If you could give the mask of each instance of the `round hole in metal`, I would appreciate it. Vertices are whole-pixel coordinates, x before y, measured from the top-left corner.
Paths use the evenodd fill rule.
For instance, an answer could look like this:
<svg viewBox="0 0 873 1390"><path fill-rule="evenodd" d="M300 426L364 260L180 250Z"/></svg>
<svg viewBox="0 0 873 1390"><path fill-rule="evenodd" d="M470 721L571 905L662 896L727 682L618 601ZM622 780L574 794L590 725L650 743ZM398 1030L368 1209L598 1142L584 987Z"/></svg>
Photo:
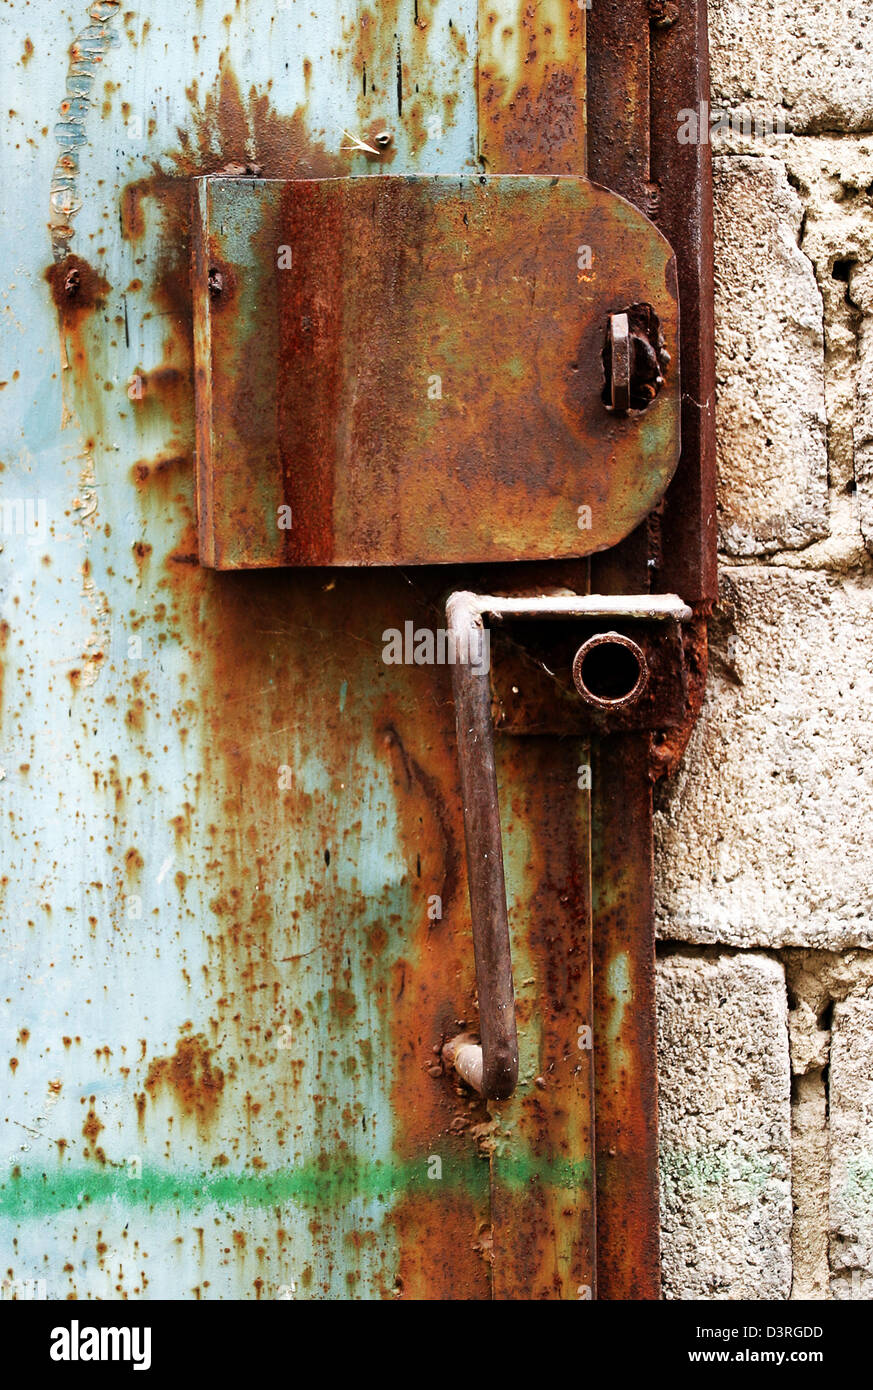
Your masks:
<svg viewBox="0 0 873 1390"><path fill-rule="evenodd" d="M644 652L636 642L622 634L608 631L591 637L579 648L574 659L572 671L575 686L582 698L599 709L614 709L632 704L640 697L648 681L648 666Z"/></svg>

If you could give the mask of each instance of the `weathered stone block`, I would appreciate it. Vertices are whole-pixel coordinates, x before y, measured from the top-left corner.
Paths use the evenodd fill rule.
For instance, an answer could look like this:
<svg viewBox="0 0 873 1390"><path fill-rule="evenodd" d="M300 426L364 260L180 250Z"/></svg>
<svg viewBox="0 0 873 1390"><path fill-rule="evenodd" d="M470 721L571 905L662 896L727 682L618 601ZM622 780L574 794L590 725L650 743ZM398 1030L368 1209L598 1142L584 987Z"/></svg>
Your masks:
<svg viewBox="0 0 873 1390"><path fill-rule="evenodd" d="M673 1299L785 1299L791 1286L790 1081L784 971L779 963L758 954L730 956L672 954L658 962L662 1256L664 1296Z"/></svg>
<svg viewBox="0 0 873 1390"><path fill-rule="evenodd" d="M752 6L745 0L709 0L713 102L783 117L789 129L807 133L833 130L862 131L873 127L873 11L866 0L760 0Z"/></svg>
<svg viewBox="0 0 873 1390"><path fill-rule="evenodd" d="M829 1082L830 1144L831 1164L829 1214L830 1240L831 1296L840 1300L873 1298L873 991L869 988L833 1005Z"/></svg>
<svg viewBox="0 0 873 1390"><path fill-rule="evenodd" d="M714 162L716 229L716 339L718 498L721 545L729 554L748 555L806 545L828 533L827 462L822 301L811 263L797 245L804 207L787 180L784 164L772 157L718 156Z"/></svg>
<svg viewBox="0 0 873 1390"><path fill-rule="evenodd" d="M656 909L659 933L664 938L747 947L811 946L834 950L852 946L873 947L873 885L870 874L870 822L873 787L870 750L873 745L873 589L869 581L807 571L749 566L722 573L720 606L713 627L710 683L704 708L679 773L658 792L656 816Z"/></svg>

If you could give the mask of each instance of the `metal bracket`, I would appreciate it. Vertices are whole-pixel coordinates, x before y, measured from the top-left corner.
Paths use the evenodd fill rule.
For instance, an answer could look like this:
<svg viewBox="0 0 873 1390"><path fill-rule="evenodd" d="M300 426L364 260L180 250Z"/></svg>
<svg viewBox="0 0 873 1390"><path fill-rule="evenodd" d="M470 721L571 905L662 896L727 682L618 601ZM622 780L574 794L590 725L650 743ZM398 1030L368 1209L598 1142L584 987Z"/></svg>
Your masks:
<svg viewBox="0 0 873 1390"><path fill-rule="evenodd" d="M484 595L458 590L447 599L446 608L455 713L477 985L481 1042L467 1032L453 1037L443 1045L443 1058L469 1085L489 1099L506 1099L517 1085L519 1059L490 692L489 664L486 658L483 616L604 619L627 618L679 622L691 620L692 610L676 595L521 597ZM582 675L588 640L577 653L580 695L587 696ZM616 634L601 634L599 645L616 638ZM619 644L625 648L628 639L618 637ZM628 698L625 694L614 702L620 704Z"/></svg>
<svg viewBox="0 0 873 1390"><path fill-rule="evenodd" d="M202 563L221 569L274 566L484 563L585 556L613 545L634 530L663 496L679 457L678 299L673 251L659 230L625 199L580 177L520 175L484 177L366 177L286 181L210 178L198 181L193 215L199 538ZM627 405L611 410L604 347L611 314L629 322ZM646 371L646 324L668 343L673 361L654 392L637 389Z"/></svg>

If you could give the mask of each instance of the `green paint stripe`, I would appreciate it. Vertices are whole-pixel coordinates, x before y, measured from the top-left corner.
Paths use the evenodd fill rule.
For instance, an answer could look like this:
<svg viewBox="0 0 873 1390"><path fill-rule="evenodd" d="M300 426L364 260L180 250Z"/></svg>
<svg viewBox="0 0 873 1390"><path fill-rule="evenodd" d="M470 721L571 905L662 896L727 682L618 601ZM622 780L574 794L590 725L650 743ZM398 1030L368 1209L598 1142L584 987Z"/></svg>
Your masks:
<svg viewBox="0 0 873 1390"><path fill-rule="evenodd" d="M126 1168L98 1170L66 1168L52 1174L34 1169L21 1169L0 1186L0 1216L27 1219L114 1200L126 1207L172 1207L197 1210L208 1205L267 1207L293 1202L304 1206L333 1207L360 1197L388 1204L409 1194L427 1192L437 1198L446 1187L477 1191L489 1181L486 1161L472 1156L463 1162L444 1160L441 1180L428 1178L428 1157L404 1164L350 1163L332 1167L313 1164L266 1173L179 1173L143 1166L140 1178L128 1177ZM546 1162L529 1158L502 1156L499 1161L498 1182L516 1190L532 1183L576 1191L591 1187L591 1163Z"/></svg>

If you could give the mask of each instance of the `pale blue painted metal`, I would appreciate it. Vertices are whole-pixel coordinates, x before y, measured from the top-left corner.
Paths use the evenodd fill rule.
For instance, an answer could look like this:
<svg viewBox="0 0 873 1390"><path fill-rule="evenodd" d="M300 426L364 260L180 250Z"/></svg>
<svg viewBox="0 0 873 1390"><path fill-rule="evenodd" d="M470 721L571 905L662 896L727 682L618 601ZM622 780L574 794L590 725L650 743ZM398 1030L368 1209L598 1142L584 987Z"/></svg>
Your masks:
<svg viewBox="0 0 873 1390"><path fill-rule="evenodd" d="M155 0L145 7L28 5L17 0L2 11L7 198L0 233L3 305L0 593L6 636L0 742L2 835L2 1245L6 1295L42 1279L49 1297L388 1296L398 1253L379 1235L393 1185L371 1177L344 1197L341 1162L318 1189L334 1216L320 1228L307 1185L335 1134L348 1135L347 1166L372 1174L392 1161L391 1059L366 1067L339 1025L328 1045L322 1020L347 990L359 1037L380 1035L380 998L402 945L396 933L370 977L342 944L343 921L354 919L356 939L421 912L396 828L402 809L379 746L350 738L345 765L325 761L306 728L349 719L383 694L350 690L335 625L353 622L353 579L314 610L290 577L277 600L235 582L222 590L194 567L190 351L161 285L179 256L180 200L188 171L243 158L268 165L298 112L299 173L325 159L350 172L373 172L372 157L342 149L380 124L393 133L392 172L474 169L475 4L454 0L389 12L331 4ZM104 307L62 335L45 280L53 254L72 248L107 280ZM288 662L289 632L311 628L309 670ZM193 1111L184 1111L185 1059L194 1065ZM404 112L396 104L397 46L406 75ZM119 191L146 180L125 211ZM291 1024L293 1068L279 1043ZM357 1239L354 1258L340 1259L344 1237ZM385 626L408 617L400 597ZM294 768L291 788L279 789L282 766ZM78 156L78 170L56 166L66 152ZM295 1078L306 1099L290 1104Z"/></svg>

